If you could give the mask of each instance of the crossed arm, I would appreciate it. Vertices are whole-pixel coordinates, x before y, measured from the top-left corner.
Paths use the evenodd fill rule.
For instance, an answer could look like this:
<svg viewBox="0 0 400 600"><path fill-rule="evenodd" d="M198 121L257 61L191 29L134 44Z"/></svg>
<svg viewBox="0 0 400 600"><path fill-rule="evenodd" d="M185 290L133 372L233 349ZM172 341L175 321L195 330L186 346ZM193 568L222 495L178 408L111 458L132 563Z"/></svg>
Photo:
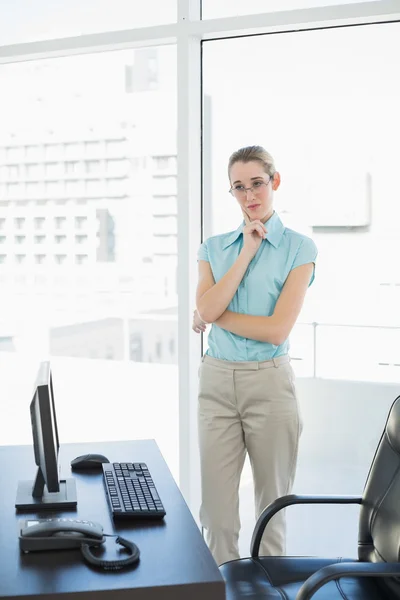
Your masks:
<svg viewBox="0 0 400 600"><path fill-rule="evenodd" d="M307 289L313 272L313 263L308 263L295 268L290 272L284 285L273 312L272 316L257 316L241 314L226 310L236 291L247 268L242 265L239 259L226 275L216 284L213 277L210 265L207 261L199 261L199 281L196 299L197 310L200 318L206 323L212 322L221 328L243 337L276 345L282 344L288 337L297 319L302 307Z"/></svg>

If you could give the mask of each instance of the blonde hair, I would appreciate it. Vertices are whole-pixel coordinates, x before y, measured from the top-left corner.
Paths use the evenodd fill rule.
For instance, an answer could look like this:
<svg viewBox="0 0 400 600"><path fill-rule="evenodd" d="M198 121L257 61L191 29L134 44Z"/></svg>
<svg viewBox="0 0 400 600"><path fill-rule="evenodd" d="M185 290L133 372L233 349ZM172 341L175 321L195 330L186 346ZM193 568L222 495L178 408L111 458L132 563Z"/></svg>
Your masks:
<svg viewBox="0 0 400 600"><path fill-rule="evenodd" d="M230 179L230 171L233 165L238 162L247 163L253 161L257 161L261 163L266 173L272 177L276 171L273 156L261 146L254 145L241 148L236 151L230 156L228 164L228 176Z"/></svg>

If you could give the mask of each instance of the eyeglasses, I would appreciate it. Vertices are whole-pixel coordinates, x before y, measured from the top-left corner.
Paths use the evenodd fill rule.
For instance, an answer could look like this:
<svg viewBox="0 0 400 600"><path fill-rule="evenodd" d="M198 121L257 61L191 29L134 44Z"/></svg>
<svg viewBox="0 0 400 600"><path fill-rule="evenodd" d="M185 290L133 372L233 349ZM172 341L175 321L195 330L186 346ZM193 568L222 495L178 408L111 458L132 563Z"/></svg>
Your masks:
<svg viewBox="0 0 400 600"><path fill-rule="evenodd" d="M242 185L238 185L231 187L229 191L234 197L239 198L243 198L247 196L247 192L250 191L255 195L261 194L264 188L264 186L268 186L269 183L274 176L268 175L268 181L263 180L259 180L254 182L253 186L247 188Z"/></svg>

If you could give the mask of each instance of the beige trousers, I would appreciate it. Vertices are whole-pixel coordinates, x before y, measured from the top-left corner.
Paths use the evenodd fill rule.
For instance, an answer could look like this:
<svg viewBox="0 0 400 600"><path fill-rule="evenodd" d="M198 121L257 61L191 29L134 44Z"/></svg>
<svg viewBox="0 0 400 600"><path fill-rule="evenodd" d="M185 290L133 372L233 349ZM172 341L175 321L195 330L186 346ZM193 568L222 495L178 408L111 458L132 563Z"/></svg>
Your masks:
<svg viewBox="0 0 400 600"><path fill-rule="evenodd" d="M200 520L205 532L206 541L218 565L239 558L238 541L240 528L239 507L239 488L240 478L247 451L251 464L254 484L256 519L263 509L277 498L291 492L296 468L299 438L302 426L294 384L294 374L287 355L263 362L231 362L217 359L204 355L199 374L199 390L198 417L202 494ZM285 555L285 511L280 511L271 521L265 531L260 550L261 555Z"/></svg>

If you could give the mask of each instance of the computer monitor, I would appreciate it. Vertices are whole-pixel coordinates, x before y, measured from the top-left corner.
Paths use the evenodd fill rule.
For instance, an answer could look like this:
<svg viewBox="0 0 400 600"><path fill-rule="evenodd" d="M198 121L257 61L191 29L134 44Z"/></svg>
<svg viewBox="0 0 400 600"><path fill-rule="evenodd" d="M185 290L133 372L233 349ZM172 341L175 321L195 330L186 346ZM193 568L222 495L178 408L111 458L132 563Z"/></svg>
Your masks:
<svg viewBox="0 0 400 600"><path fill-rule="evenodd" d="M30 412L33 440L34 456L37 467L37 472L34 480L19 482L15 507L19 510L62 509L76 508L77 503L75 479L60 480L58 463L59 443L51 369L49 362L41 362L36 381L33 398L30 405Z"/></svg>

